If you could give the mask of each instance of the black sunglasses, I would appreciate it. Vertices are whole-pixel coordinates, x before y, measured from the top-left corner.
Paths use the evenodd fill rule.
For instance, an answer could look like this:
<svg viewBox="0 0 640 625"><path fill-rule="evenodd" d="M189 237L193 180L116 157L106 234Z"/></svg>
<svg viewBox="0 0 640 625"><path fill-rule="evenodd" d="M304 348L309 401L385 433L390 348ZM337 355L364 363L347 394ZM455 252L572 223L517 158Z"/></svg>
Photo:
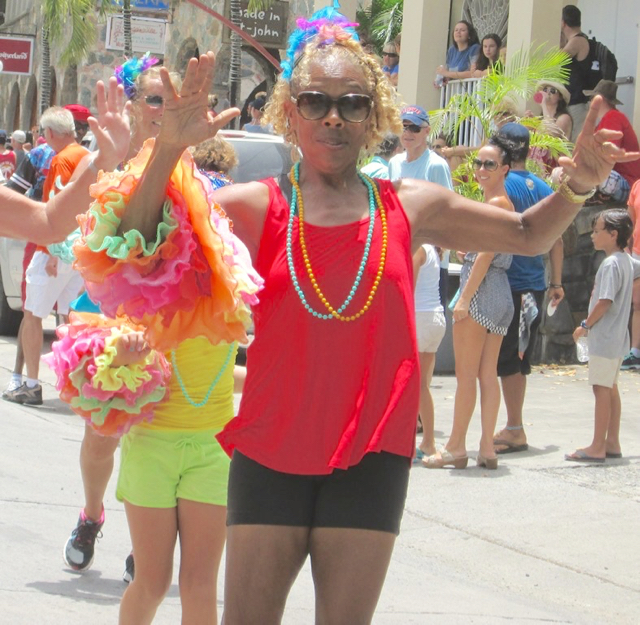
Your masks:
<svg viewBox="0 0 640 625"><path fill-rule="evenodd" d="M542 90L543 92L548 93L552 95L554 95L558 93L558 91L557 89L553 87L548 87L546 86L542 88Z"/></svg>
<svg viewBox="0 0 640 625"><path fill-rule="evenodd" d="M144 98L147 105L154 107L160 107L164 104L164 100L163 96L159 95L149 95Z"/></svg>
<svg viewBox="0 0 640 625"><path fill-rule="evenodd" d="M310 121L320 120L327 116L335 105L341 119L348 122L355 123L362 123L369 117L372 106L372 100L370 96L362 94L346 94L334 100L323 92L303 91L291 99L296 105L298 111L303 118Z"/></svg>
<svg viewBox="0 0 640 625"><path fill-rule="evenodd" d="M411 133L416 134L420 132L423 128L422 126L417 126L419 125L408 123L410 124L403 124L403 131L408 131Z"/></svg>
<svg viewBox="0 0 640 625"><path fill-rule="evenodd" d="M475 170L479 170L483 167L488 171L492 172L497 170L499 163L494 160L489 159L484 161L477 158L475 158L472 163L473 169Z"/></svg>
<svg viewBox="0 0 640 625"><path fill-rule="evenodd" d="M396 53L387 52L383 52L383 56L393 57L397 57L400 56Z"/></svg>

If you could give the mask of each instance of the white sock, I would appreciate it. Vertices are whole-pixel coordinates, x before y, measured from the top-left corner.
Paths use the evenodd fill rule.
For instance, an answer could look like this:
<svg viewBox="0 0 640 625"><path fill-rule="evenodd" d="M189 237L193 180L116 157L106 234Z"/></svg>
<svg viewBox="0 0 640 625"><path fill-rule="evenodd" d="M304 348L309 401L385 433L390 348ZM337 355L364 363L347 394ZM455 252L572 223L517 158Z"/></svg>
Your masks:
<svg viewBox="0 0 640 625"><path fill-rule="evenodd" d="M640 358L640 349L638 348L631 348L631 352L635 358Z"/></svg>
<svg viewBox="0 0 640 625"><path fill-rule="evenodd" d="M13 372L11 376L11 383L16 385L19 386L22 384L23 378L22 374Z"/></svg>
<svg viewBox="0 0 640 625"><path fill-rule="evenodd" d="M26 380L26 384L28 388L33 388L37 386L38 386L38 380L27 377Z"/></svg>

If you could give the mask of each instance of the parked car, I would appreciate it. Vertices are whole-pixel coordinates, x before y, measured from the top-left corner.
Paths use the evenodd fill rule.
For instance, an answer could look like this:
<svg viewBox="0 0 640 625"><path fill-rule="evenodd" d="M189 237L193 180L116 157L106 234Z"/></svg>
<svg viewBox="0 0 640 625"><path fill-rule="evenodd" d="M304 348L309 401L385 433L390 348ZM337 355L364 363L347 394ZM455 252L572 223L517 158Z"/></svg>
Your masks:
<svg viewBox="0 0 640 625"><path fill-rule="evenodd" d="M238 166L230 172L231 178L237 183L253 181L269 177L278 176L282 173L288 172L292 164L291 147L279 136L241 131L226 131L221 131L221 135L233 145L238 157ZM16 336L22 316L21 285L24 242L8 238L0 237L0 335Z"/></svg>

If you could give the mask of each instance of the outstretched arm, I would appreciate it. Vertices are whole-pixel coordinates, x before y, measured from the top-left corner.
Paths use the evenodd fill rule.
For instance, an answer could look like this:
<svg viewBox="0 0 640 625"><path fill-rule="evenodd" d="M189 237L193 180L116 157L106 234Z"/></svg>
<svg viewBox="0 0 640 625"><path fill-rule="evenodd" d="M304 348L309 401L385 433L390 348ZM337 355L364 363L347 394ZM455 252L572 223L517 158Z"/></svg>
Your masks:
<svg viewBox="0 0 640 625"><path fill-rule="evenodd" d="M189 62L183 84L179 93L173 88L167 68L160 68L165 104L165 109L160 130L146 168L141 179L133 192L129 203L121 221L119 232L123 233L134 229L139 231L145 239L151 239L155 236L157 226L162 217L162 208L166 198L166 190L171 175L182 154L186 148L212 137L233 118L241 112L237 109L228 109L214 117L208 108L208 96L214 78L215 57L211 51L197 59L192 58Z"/></svg>
<svg viewBox="0 0 640 625"><path fill-rule="evenodd" d="M612 143L621 133L602 129L594 132L602 99L597 95L592 103L582 131L576 143L573 157L560 157L559 162L568 178L568 193L554 193L521 214L507 212L498 208L480 204L425 182L406 180L396 183L400 199L411 221L414 247L424 242L434 243L450 249L474 249L479 251L506 252L528 255L534 255L548 251L572 221L582 205L568 199L569 193L586 194L607 177L615 163L631 161L640 158L640 153L628 153Z"/></svg>
<svg viewBox="0 0 640 625"><path fill-rule="evenodd" d="M110 78L108 91L100 80L97 84L97 99L98 115L97 119L90 117L88 121L98 143L98 151L82 162L76 170L71 182L51 200L45 204L31 200L13 191L0 187L0 235L27 240L46 245L62 240L76 227L76 215L86 211L91 201L89 187L96 179L97 174L100 169L111 171L122 161L128 149L129 141L129 122L128 117L129 103L125 104L122 87L118 87L116 79Z"/></svg>

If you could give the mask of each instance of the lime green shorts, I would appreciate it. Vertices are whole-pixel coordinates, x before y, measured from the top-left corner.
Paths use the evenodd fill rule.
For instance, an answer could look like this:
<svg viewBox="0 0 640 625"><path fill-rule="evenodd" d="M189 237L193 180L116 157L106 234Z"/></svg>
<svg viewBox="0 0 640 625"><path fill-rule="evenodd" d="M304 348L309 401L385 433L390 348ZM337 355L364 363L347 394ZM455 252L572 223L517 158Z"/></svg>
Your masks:
<svg viewBox="0 0 640 625"><path fill-rule="evenodd" d="M197 502L223 506L227 506L227 489L230 459L220 446L215 436L220 430L192 431L178 430L164 431L135 427L121 439L121 461L116 493L118 499L141 507L168 508L176 507L178 498Z"/></svg>

